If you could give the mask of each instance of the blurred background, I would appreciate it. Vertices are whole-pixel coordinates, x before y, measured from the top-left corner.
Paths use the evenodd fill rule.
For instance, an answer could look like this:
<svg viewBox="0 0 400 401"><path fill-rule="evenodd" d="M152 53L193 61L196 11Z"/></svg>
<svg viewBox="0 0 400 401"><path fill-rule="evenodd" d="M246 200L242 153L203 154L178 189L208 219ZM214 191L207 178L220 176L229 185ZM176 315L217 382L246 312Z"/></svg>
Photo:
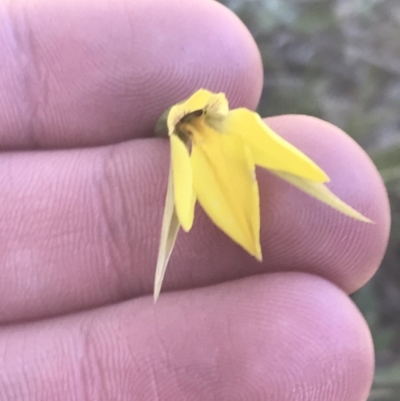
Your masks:
<svg viewBox="0 0 400 401"><path fill-rule="evenodd" d="M363 313L370 326L374 339L377 361L374 386L369 401L400 401L400 395L400 63L400 0L219 0L239 16L252 33L261 51L266 76L263 94L258 111L264 116L295 113L309 114L326 120L340 127L354 138L368 153L380 171L389 193L392 210L392 227L390 244L381 268L369 284L355 294L353 298Z"/></svg>

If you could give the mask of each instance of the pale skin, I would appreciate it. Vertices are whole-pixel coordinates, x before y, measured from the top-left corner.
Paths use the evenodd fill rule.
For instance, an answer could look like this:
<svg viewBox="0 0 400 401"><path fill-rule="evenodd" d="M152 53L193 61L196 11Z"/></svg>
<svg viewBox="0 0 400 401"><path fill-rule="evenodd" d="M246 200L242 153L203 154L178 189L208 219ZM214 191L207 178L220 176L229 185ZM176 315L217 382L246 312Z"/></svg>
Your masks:
<svg viewBox="0 0 400 401"><path fill-rule="evenodd" d="M248 32L232 14L213 1L185 0L90 0L63 2L18 0L0 5L0 145L3 151L0 155L0 401L175 400L263 400L366 401L373 376L373 349L367 325L347 295L364 285L378 268L388 240L389 212L386 195L378 174L362 150L339 129L320 120L296 116L268 118L267 123L323 167L331 179L330 189L377 224L371 226L351 219L315 201L262 170L256 170L260 184L263 262L257 262L221 233L198 208L192 232L180 235L169 265L159 302L153 304L152 289L168 170L169 157L168 140L150 138L156 119L164 110L200 87L226 92L232 107L256 108L263 83L259 53Z"/></svg>

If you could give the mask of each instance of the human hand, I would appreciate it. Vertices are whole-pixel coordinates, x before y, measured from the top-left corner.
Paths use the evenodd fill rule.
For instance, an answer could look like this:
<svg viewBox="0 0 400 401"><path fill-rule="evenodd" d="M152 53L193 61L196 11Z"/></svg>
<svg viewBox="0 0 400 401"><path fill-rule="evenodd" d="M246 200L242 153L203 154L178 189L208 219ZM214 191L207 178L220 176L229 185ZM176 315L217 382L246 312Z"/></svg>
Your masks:
<svg viewBox="0 0 400 401"><path fill-rule="evenodd" d="M163 0L52 2L11 2L0 9L0 39L2 59L0 66L0 143L4 152L0 155L1 239L0 322L0 401L43 400L268 400L359 401L366 400L373 374L373 349L367 325L346 294L360 288L375 272L383 255L388 237L389 213L385 191L378 174L362 150L340 130L320 120L302 116L283 116L266 119L270 126L316 161L331 176L330 188L346 202L377 223L373 226L355 221L308 197L261 169L257 171L261 195L263 263L256 262L215 227L199 208L196 212L195 225L190 234L180 235L169 265L159 302L153 305L152 288L168 171L168 140L150 138L157 118L164 110L201 87L226 92L232 107L256 108L262 86L262 73L259 54L250 36L237 19L217 3L206 0Z"/></svg>

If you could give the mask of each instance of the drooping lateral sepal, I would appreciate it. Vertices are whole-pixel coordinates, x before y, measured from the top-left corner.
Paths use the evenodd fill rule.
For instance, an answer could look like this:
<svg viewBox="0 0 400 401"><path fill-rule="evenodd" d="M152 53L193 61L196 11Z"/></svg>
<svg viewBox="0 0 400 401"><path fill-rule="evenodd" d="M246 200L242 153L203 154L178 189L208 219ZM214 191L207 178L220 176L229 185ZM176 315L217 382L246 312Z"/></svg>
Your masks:
<svg viewBox="0 0 400 401"><path fill-rule="evenodd" d="M240 108L231 111L225 121L224 124L226 132L237 135L241 135L251 151L255 164L270 170L286 172L316 182L328 182L329 179L326 173L315 163L297 148L285 140L268 127L257 113L244 108Z"/></svg>
<svg viewBox="0 0 400 401"><path fill-rule="evenodd" d="M173 192L173 185L172 168L170 168L167 191L163 216L159 249L157 261L154 285L154 301L156 301L160 293L166 269L168 262L176 240L180 225L175 209Z"/></svg>
<svg viewBox="0 0 400 401"><path fill-rule="evenodd" d="M324 184L310 181L285 173L273 171L274 174L293 185L310 196L320 201L342 213L357 220L367 223L372 223L372 221L343 201L337 196Z"/></svg>

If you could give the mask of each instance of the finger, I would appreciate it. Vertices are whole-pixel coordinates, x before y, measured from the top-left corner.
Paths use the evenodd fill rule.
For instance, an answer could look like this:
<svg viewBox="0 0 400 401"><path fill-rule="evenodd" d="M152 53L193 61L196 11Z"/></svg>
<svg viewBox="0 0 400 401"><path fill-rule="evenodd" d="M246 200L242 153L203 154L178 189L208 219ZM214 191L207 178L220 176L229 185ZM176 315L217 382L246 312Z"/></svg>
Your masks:
<svg viewBox="0 0 400 401"><path fill-rule="evenodd" d="M173 104L182 100L200 87L226 92L232 104L255 108L260 96L262 85L262 69L259 52L248 31L235 15L217 2L205 0L114 0L90 0L62 2L17 0L0 4L0 51L2 58L0 65L0 141L2 149L63 148L108 144L136 137L153 134L155 122L162 113Z"/></svg>
<svg viewBox="0 0 400 401"><path fill-rule="evenodd" d="M88 150L8 154L0 158L0 202L2 209L0 224L0 316L2 322L60 314L109 303L152 292L168 171L168 140L153 139L134 141L119 145ZM351 292L363 285L376 271L384 252L388 236L389 212L386 194L378 173L362 150L336 127L317 119L301 116L283 116L266 120L276 131L297 145L325 169L331 178L330 186L342 199L374 221L372 226L349 218L312 199L261 169L257 171L261 195L263 264L256 261L215 227L198 207L193 230L188 234L180 233L167 270L163 291L202 286L265 272L292 270L314 273L331 280L347 292Z"/></svg>
<svg viewBox="0 0 400 401"><path fill-rule="evenodd" d="M119 400L215 400L260 399L274 401L286 400L341 401L366 400L370 389L373 371L373 347L368 329L361 315L344 293L326 281L309 275L288 273L241 280L207 288L165 295L158 305L154 306L150 297L77 315L3 329L0 335L0 353L5 356L0 361L0 400L9 401L25 399L52 401L61 397L64 401L93 398Z"/></svg>

